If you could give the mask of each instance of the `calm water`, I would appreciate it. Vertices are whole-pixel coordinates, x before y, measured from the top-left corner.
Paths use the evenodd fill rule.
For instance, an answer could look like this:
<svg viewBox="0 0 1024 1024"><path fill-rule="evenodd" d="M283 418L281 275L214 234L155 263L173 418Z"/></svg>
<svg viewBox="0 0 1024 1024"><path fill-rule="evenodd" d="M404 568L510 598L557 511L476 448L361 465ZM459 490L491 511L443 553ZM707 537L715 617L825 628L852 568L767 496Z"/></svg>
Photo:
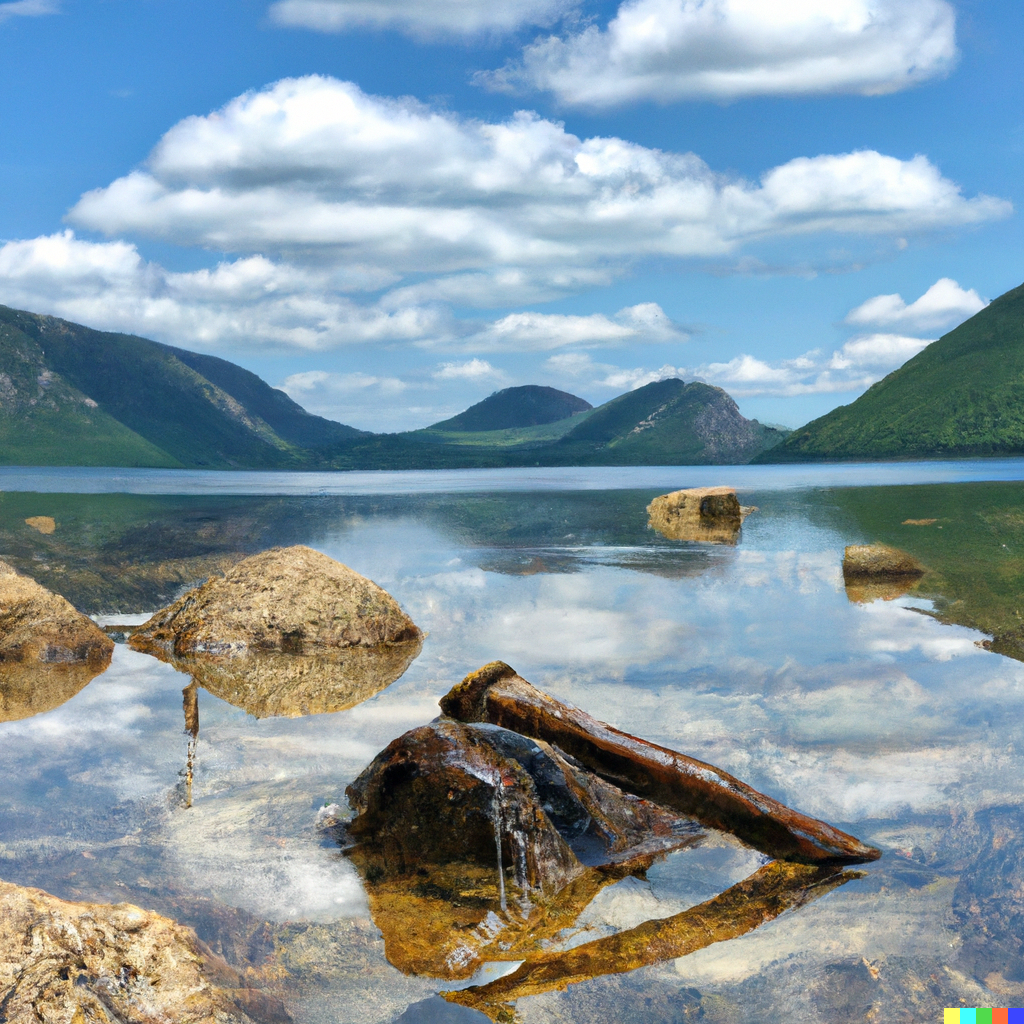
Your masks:
<svg viewBox="0 0 1024 1024"><path fill-rule="evenodd" d="M435 998L444 983L391 968L357 873L315 827L316 816L391 739L437 715L437 699L469 671L500 658L539 687L625 730L712 762L782 801L848 830L885 851L862 877L744 936L676 960L518 1001L522 1022L677 1021L932 1021L948 1005L1021 1005L1024 980L1024 663L981 649L978 614L1013 614L1016 560L991 569L992 603L969 615L970 573L1024 538L1024 485L955 482L1022 479L1021 462L862 467L713 469L478 474L472 485L424 474L324 478L300 484L284 474L187 474L176 488L171 474L4 470L0 475L1 556L107 622L138 621L222 558L281 543L308 543L384 585L428 634L422 653L399 681L349 711L260 721L203 690L192 808L184 807L183 674L118 644L110 669L54 711L0 724L0 877L69 898L133 902L178 917L235 963L284 967L286 1003L298 1022L484 1022L482 1015ZM693 906L751 873L763 858L729 843L672 855L647 874L604 890L563 938L568 946ZM682 485L737 482L744 503L758 505L735 547L665 541L646 527L645 505L656 494ZM856 603L845 592L841 571L843 545L885 537L929 547L939 582L895 599ZM53 515L58 530L46 537L23 525L30 515ZM926 527L900 525L931 506L942 512ZM945 480L943 488L865 486Z"/></svg>

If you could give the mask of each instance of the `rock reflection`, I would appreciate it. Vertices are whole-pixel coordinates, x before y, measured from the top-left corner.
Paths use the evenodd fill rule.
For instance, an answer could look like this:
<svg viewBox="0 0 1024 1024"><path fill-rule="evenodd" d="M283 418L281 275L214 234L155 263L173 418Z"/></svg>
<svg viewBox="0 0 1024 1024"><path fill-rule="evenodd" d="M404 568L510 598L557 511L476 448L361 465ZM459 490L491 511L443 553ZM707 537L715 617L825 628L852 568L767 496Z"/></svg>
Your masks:
<svg viewBox="0 0 1024 1024"><path fill-rule="evenodd" d="M193 681L208 692L257 718L296 717L347 710L375 695L402 676L420 652L422 645L419 641L372 648L352 648L308 654L251 651L232 655L196 655L176 656L158 646L147 648L148 652L192 677Z"/></svg>
<svg viewBox="0 0 1024 1024"><path fill-rule="evenodd" d="M74 697L93 679L108 668L110 657L108 653L104 661L81 664L60 664L0 663L0 722L16 721L54 710Z"/></svg>
<svg viewBox="0 0 1024 1024"><path fill-rule="evenodd" d="M192 792L195 758L199 732L198 687L194 680L190 685L183 690L183 708L185 720L185 732L189 736L185 777L186 791L185 804L189 809L192 805Z"/></svg>

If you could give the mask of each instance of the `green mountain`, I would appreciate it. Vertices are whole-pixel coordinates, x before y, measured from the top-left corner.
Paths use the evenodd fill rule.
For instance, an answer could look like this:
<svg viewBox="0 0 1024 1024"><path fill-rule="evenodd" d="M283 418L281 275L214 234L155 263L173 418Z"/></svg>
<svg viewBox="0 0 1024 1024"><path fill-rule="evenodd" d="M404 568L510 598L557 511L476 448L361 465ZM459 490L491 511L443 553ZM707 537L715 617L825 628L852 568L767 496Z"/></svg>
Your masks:
<svg viewBox="0 0 1024 1024"><path fill-rule="evenodd" d="M1024 284L998 298L966 322L934 342L849 405L838 408L791 433L785 441L755 461L780 462L1000 455L1024 453Z"/></svg>
<svg viewBox="0 0 1024 1024"><path fill-rule="evenodd" d="M547 424L487 431L441 431L434 427L404 434L380 435L348 441L330 451L331 463L339 468L432 468L585 465L632 465L744 463L781 439L784 432L744 418L729 395L718 387L672 379L649 384L612 400L599 407Z"/></svg>
<svg viewBox="0 0 1024 1024"><path fill-rule="evenodd" d="M589 402L571 394L546 386L526 385L504 389L495 393L456 416L433 425L428 430L447 432L473 432L502 430L552 424L593 408Z"/></svg>
<svg viewBox="0 0 1024 1024"><path fill-rule="evenodd" d="M185 351L134 336L97 331L52 317L36 315L0 306L0 360L21 368L21 386L10 383L21 399L0 406L0 462L23 464L132 465L158 466L288 468L321 463L309 450L363 434L358 430L309 414L284 394L269 387L259 377L226 361ZM33 369L38 380L47 380L45 413L26 389Z"/></svg>
<svg viewBox="0 0 1024 1024"><path fill-rule="evenodd" d="M227 361L128 335L98 331L66 321L0 306L0 464L183 467L195 468L404 469L561 465L715 464L745 462L781 439L784 433L744 418L726 392L704 384L670 380L649 384L594 409L585 400L553 388L532 385L501 390L457 416L426 429L397 434L372 434L311 414L252 373Z"/></svg>

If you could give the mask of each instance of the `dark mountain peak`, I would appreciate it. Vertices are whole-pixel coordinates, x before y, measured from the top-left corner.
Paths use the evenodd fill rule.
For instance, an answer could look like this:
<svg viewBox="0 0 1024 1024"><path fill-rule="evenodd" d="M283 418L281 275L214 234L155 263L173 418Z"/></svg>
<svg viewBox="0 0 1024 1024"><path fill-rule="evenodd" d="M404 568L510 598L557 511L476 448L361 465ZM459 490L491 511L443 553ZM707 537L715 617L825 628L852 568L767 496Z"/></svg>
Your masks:
<svg viewBox="0 0 1024 1024"><path fill-rule="evenodd" d="M547 386L525 385L500 390L456 416L433 425L430 429L451 432L470 432L499 430L549 424L594 408L585 399Z"/></svg>

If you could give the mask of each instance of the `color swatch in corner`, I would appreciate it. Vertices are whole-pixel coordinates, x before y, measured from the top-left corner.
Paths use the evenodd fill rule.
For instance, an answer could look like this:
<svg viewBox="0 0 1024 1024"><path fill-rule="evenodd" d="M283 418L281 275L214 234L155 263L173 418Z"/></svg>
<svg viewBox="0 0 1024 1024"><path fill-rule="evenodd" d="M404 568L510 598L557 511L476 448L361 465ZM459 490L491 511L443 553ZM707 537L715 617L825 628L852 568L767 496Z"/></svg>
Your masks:
<svg viewBox="0 0 1024 1024"><path fill-rule="evenodd" d="M945 1008L944 1013L943 1024L1024 1024L1024 1009L1018 1008Z"/></svg>

